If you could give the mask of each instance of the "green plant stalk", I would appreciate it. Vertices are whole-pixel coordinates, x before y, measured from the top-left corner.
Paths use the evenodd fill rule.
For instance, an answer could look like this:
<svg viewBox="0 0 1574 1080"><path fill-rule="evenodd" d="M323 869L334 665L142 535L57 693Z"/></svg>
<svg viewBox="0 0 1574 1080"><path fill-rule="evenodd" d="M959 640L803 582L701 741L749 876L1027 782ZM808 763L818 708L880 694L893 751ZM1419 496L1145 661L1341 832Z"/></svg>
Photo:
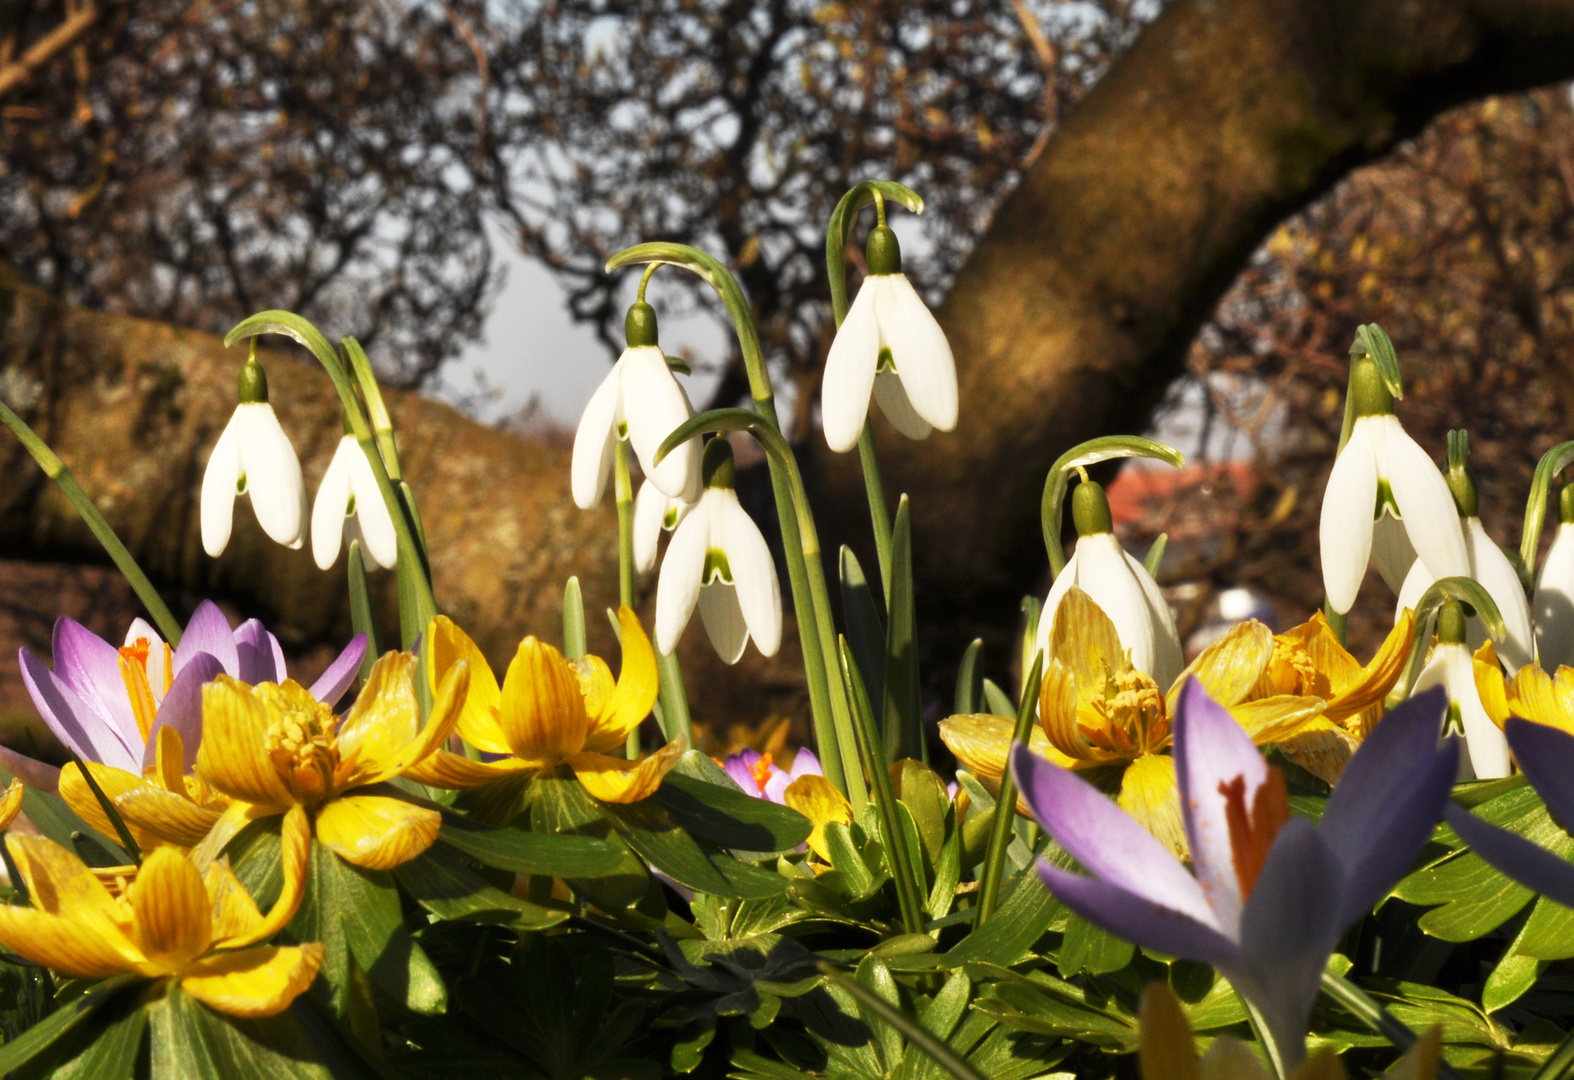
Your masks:
<svg viewBox="0 0 1574 1080"><path fill-rule="evenodd" d="M367 645L360 667L360 679L363 685L369 678L376 659L382 654L360 541L356 539L351 541L348 552L348 584L352 626L355 632L365 634Z"/></svg>
<svg viewBox="0 0 1574 1080"><path fill-rule="evenodd" d="M1408 1050L1418 1039L1416 1033L1404 1023L1393 1016L1358 986L1331 970L1325 970L1321 977L1321 991L1378 1034L1386 1038L1400 1050ZM1568 1065L1574 1065L1574 1035L1564 1041L1532 1080L1553 1080L1565 1071ZM1445 1061L1438 1060L1438 1076L1444 1080L1463 1080L1453 1066ZM1548 1072L1548 1068L1560 1054L1565 1054L1565 1067L1555 1072Z"/></svg>
<svg viewBox="0 0 1574 1080"><path fill-rule="evenodd" d="M1325 599L1323 609L1325 618L1341 646L1347 645L1348 623L1348 613L1342 614L1334 611Z"/></svg>
<svg viewBox="0 0 1574 1080"><path fill-rule="evenodd" d="M633 493L631 479L628 443L621 438L615 441L614 490L618 524L619 586L619 604L632 609L634 605ZM626 752L629 759L637 759L640 751L640 737L637 725L627 736Z"/></svg>
<svg viewBox="0 0 1574 1080"><path fill-rule="evenodd" d="M143 571L63 462L25 421L4 404L0 402L0 419L35 460L47 477L57 485L134 590L162 634L172 647L178 646L182 636L182 628Z"/></svg>
<svg viewBox="0 0 1574 1080"><path fill-rule="evenodd" d="M917 1047L958 1080L988 1080L985 1076L972 1067L943 1041L924 1028L915 1020L870 992L855 980L849 978L829 964L822 962L818 968L828 980L851 995L883 1021L898 1031L911 1044Z"/></svg>
<svg viewBox="0 0 1574 1080"><path fill-rule="evenodd" d="M992 915L998 903L1006 853L1016 813L1016 788L1008 757L1008 762L996 799L996 807L986 854L984 873L979 890L978 911L973 923L973 931L984 925ZM1036 711L1038 694L1043 668L1043 653L1038 653L1025 681L1011 746L1027 742Z"/></svg>
<svg viewBox="0 0 1574 1080"><path fill-rule="evenodd" d="M880 821L884 844L896 889L905 932L911 934L922 933L924 924L923 897L925 891L918 876L920 872L915 853L909 850L889 772L862 679L845 636L838 636L838 651L842 674L851 693L858 740L859 759L872 784L871 795Z"/></svg>
<svg viewBox="0 0 1574 1080"><path fill-rule="evenodd" d="M375 438L391 480L397 483L403 479L392 422L368 357L354 337L344 337L340 343L348 356L366 407Z"/></svg>
<svg viewBox="0 0 1574 1080"><path fill-rule="evenodd" d="M1564 1080L1574 1069L1574 1032L1570 1032L1559 1044L1548 1058L1530 1080ZM1458 1073L1445 1063L1439 1062L1439 1076L1445 1076L1444 1069L1447 1068L1451 1074L1446 1080L1459 1080Z"/></svg>
<svg viewBox="0 0 1574 1080"><path fill-rule="evenodd" d="M844 766L856 760L846 688L839 678L832 685L830 661L835 655L835 640L819 546L791 451L770 461L770 473L798 623L818 750L827 780L848 796L856 815L868 801L862 778ZM750 310L732 273L713 257L686 245L652 242L625 249L606 263L606 272L637 263L665 262L691 270L712 286L723 301L737 333L753 400L761 423L785 448L768 373ZM803 521L808 520L811 536L801 532Z"/></svg>
<svg viewBox="0 0 1574 1080"><path fill-rule="evenodd" d="M663 734L669 742L682 735L691 747L693 740L691 713L679 662L675 654L669 655L658 652L659 685L658 698L662 710Z"/></svg>
<svg viewBox="0 0 1574 1080"><path fill-rule="evenodd" d="M1546 452L1538 462L1526 504L1520 549L1520 570L1523 584L1528 588L1533 587L1535 575L1535 563L1543 530L1553 480L1561 470L1574 462L1574 441L1566 441L1555 446Z"/></svg>
<svg viewBox="0 0 1574 1080"><path fill-rule="evenodd" d="M870 424L867 419L858 440L858 449L870 512L882 587L887 611L890 607L891 585L892 521L885 494Z"/></svg>
<svg viewBox="0 0 1574 1080"><path fill-rule="evenodd" d="M1271 1028L1265 1021L1256 1007L1245 996L1238 995L1255 1038L1262 1047L1269 1064L1272 1075L1278 1080L1286 1080L1292 1070L1304 1057L1304 1041L1299 1053L1294 1055L1292 1059L1273 1037Z"/></svg>

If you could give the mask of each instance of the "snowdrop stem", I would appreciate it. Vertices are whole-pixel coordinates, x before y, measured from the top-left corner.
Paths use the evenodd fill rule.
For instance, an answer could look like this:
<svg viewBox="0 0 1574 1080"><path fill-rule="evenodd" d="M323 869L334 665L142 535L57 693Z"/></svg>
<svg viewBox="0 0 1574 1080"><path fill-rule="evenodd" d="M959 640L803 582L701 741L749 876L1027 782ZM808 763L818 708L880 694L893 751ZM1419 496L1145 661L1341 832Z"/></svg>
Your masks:
<svg viewBox="0 0 1574 1080"><path fill-rule="evenodd" d="M360 669L360 678L363 683L370 678L373 666L382 653L367 577L366 565L362 553L362 540L352 539L349 545L347 562L349 597L353 631L365 634L367 643Z"/></svg>
<svg viewBox="0 0 1574 1080"><path fill-rule="evenodd" d="M1178 468L1185 464L1184 456L1171 447L1146 438L1134 436L1106 436L1085 442L1065 452L1055 463L1047 475L1041 501L1041 525L1052 577L1057 577L1066 564L1067 558L1060 539L1064 501L1072 472L1084 475L1086 467L1107 460L1132 457L1147 457L1162 461Z"/></svg>
<svg viewBox="0 0 1574 1080"><path fill-rule="evenodd" d="M973 926L974 933L989 920L997 906L1003 878L1006 852L1016 815L1016 787L1012 769L1007 769L1002 778L995 805L995 809L979 892L978 907ZM1043 666L1043 655L1041 651L1036 656L1024 684L1013 736L1013 746L1018 743L1027 744L1036 713Z"/></svg>
<svg viewBox="0 0 1574 1080"><path fill-rule="evenodd" d="M1527 499L1519 551L1518 569L1523 583L1528 589L1533 583L1537 556L1553 481L1557 474L1574 462L1574 441L1566 441L1555 446L1546 452L1538 462Z"/></svg>
<svg viewBox="0 0 1574 1080"><path fill-rule="evenodd" d="M653 262L648 264L641 277L639 282L636 299L636 303L644 303L647 286L653 275L659 266L663 264L659 262Z"/></svg>
<svg viewBox="0 0 1574 1080"><path fill-rule="evenodd" d="M693 740L691 716L680 665L675 654L662 654L658 651L658 665L659 677L658 702L660 709L660 719L664 736L670 742L682 734L692 746Z"/></svg>
<svg viewBox="0 0 1574 1080"><path fill-rule="evenodd" d="M892 519L888 508L870 424L866 421L857 443L870 511L881 582L887 609L890 607L892 530Z"/></svg>
<svg viewBox="0 0 1574 1080"><path fill-rule="evenodd" d="M1323 611L1325 619L1334 633L1340 645L1343 646L1347 644L1348 627L1348 613L1341 613L1334 611L1329 603L1325 600Z"/></svg>
<svg viewBox="0 0 1574 1080"><path fill-rule="evenodd" d="M1431 620L1449 599L1470 605L1482 622L1492 640L1501 642L1507 635L1506 626L1497 606L1485 589L1473 579L1464 577L1449 577L1437 580L1426 590L1415 608L1415 634L1405 666L1385 701L1385 709L1392 709L1405 700L1420 669L1432 637Z"/></svg>
<svg viewBox="0 0 1574 1080"><path fill-rule="evenodd" d="M634 603L633 496L630 469L628 443L621 439L616 442L614 474L615 494L618 522L619 583L620 605L632 607Z"/></svg>
<svg viewBox="0 0 1574 1080"><path fill-rule="evenodd" d="M369 360L364 350L353 337L345 337L340 343L350 361L357 383L366 406L371 427L390 479L395 485L402 480L402 470L399 460L391 419Z"/></svg>
<svg viewBox="0 0 1574 1080"><path fill-rule="evenodd" d="M37 434L16 414L0 402L0 419L32 456L46 476L57 485L134 590L163 636L173 647L181 641L182 628L143 571L63 462Z"/></svg>
<svg viewBox="0 0 1574 1080"><path fill-rule="evenodd" d="M923 199L909 187L889 181L875 180L859 184L850 189L839 201L828 223L826 238L826 262L835 324L839 328L847 314L849 307L846 284L846 252L850 233L858 213L863 207L879 199L877 206L878 225L885 225L884 199L894 199L914 214L921 214L924 207Z"/></svg>

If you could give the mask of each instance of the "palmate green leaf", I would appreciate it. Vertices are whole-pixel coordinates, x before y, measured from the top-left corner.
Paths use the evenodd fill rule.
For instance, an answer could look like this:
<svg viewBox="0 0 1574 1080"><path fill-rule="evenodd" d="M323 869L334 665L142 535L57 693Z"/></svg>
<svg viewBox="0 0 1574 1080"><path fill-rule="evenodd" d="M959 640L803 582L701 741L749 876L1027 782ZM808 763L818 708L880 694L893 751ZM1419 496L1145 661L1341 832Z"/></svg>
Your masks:
<svg viewBox="0 0 1574 1080"><path fill-rule="evenodd" d="M952 969L971 962L985 961L1007 967L1018 962L1048 929L1062 905L1043 886L1036 872L1029 870L1020 874L1009 886L992 918L982 929L972 932L944 955L944 966Z"/></svg>
<svg viewBox="0 0 1574 1080"><path fill-rule="evenodd" d="M439 837L440 842L497 869L535 875L579 879L598 877L617 872L624 855L617 845L592 837L533 831L515 827L489 828L472 822L457 814L445 813Z"/></svg>
<svg viewBox="0 0 1574 1080"><path fill-rule="evenodd" d="M1373 996L1385 1005L1393 1017L1419 1033L1436 1024L1442 1027L1442 1041L1446 1044L1467 1044L1506 1049L1512 1044L1512 1037L1509 1030L1486 1015L1476 1004L1439 988L1416 983L1387 980L1372 980Z"/></svg>
<svg viewBox="0 0 1574 1080"><path fill-rule="evenodd" d="M428 851L395 869L393 873L404 890L424 908L441 919L504 923L521 930L543 930L567 920L568 912L540 906L521 899L490 884L473 871L464 855L445 844L435 844Z"/></svg>
<svg viewBox="0 0 1574 1080"><path fill-rule="evenodd" d="M125 975L97 985L75 1000L61 1005L51 1014L0 1047L0 1076L22 1080L53 1075L59 1065L80 1053L113 1025L115 1014L109 1011L111 1004L123 1008L120 1002L126 994L137 995L144 980L135 975Z"/></svg>
<svg viewBox="0 0 1574 1080"><path fill-rule="evenodd" d="M75 814L59 795L28 787L24 791L22 811L43 835L78 855L90 866L102 867L129 864L131 860L113 838L104 837ZM9 786L13 778L7 770L0 768L0 787Z"/></svg>
<svg viewBox="0 0 1574 1080"><path fill-rule="evenodd" d="M667 776L653 798L676 825L698 840L735 850L775 854L793 850L806 841L812 829L811 823L796 810L725 787L691 778L675 771Z"/></svg>
<svg viewBox="0 0 1574 1080"><path fill-rule="evenodd" d="M226 1080L358 1080L375 1076L300 1000L278 1016L259 1019L245 1019L221 1015L198 1002L173 984L161 998L149 1005L152 1080L188 1080L211 1077Z"/></svg>
<svg viewBox="0 0 1574 1080"><path fill-rule="evenodd" d="M53 1073L54 1080L132 1080L148 1025L147 994L136 990L129 990L120 995L95 1018L104 1027L85 1050Z"/></svg>
<svg viewBox="0 0 1574 1080"><path fill-rule="evenodd" d="M997 964L973 963L967 969L976 981L992 980L982 987L973 1007L1014 1028L1075 1040L1091 1045L1126 1051L1135 1049L1137 1037L1136 1018L1108 1010L1088 1000L1085 989L1039 971L1024 977Z"/></svg>
<svg viewBox="0 0 1574 1080"><path fill-rule="evenodd" d="M1135 945L1093 925L1075 914L1069 914L1058 957L1058 967L1062 977L1070 978L1084 972L1093 975L1102 975L1120 970L1130 963L1135 953Z"/></svg>
<svg viewBox="0 0 1574 1080"><path fill-rule="evenodd" d="M604 811L618 833L639 856L683 886L715 895L749 899L759 899L785 894L788 881L779 875L739 861L716 849L703 846L676 824L671 815L652 798L626 805L605 804Z"/></svg>

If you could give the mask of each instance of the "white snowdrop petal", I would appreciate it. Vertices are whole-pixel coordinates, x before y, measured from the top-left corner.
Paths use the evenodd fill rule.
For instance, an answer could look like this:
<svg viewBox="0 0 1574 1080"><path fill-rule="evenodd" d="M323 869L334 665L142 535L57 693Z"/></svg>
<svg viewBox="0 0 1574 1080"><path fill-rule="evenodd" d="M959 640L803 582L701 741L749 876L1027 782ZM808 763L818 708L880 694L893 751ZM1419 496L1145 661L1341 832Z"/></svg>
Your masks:
<svg viewBox="0 0 1574 1080"><path fill-rule="evenodd" d="M238 441L239 413L231 417L214 446L205 469L200 498L201 533L205 551L212 557L218 557L226 547L232 531L233 508L241 469Z"/></svg>
<svg viewBox="0 0 1574 1080"><path fill-rule="evenodd" d="M1415 610L1425 592L1436 580L1428 570L1423 562L1417 559L1406 576L1399 590L1395 610L1395 620L1397 620L1405 609Z"/></svg>
<svg viewBox="0 0 1574 1080"><path fill-rule="evenodd" d="M1416 560L1416 555L1403 523L1394 516L1391 507L1385 507L1383 512L1373 526L1373 540L1370 559L1390 590L1397 595Z"/></svg>
<svg viewBox="0 0 1574 1080"><path fill-rule="evenodd" d="M322 571L331 568L337 559L344 534L346 509L351 489L346 444L356 449L353 436L345 436L341 441L320 483L312 510L311 525L312 552L316 563Z"/></svg>
<svg viewBox="0 0 1574 1080"><path fill-rule="evenodd" d="M1388 480L1411 543L1420 558L1437 578L1469 574L1469 562L1457 509L1446 481L1433 460L1403 429L1395 416L1369 417L1366 422L1373 425L1373 443L1380 475Z"/></svg>
<svg viewBox="0 0 1574 1080"><path fill-rule="evenodd" d="M1077 580L1077 567L1079 551L1074 549L1061 572L1054 580L1048 593L1041 612L1035 639L1035 653L1047 652L1055 616L1064 597Z"/></svg>
<svg viewBox="0 0 1574 1080"><path fill-rule="evenodd" d="M1534 622L1540 663L1549 672L1555 673L1558 666L1574 664L1574 525L1560 523L1538 577L1534 598Z"/></svg>
<svg viewBox="0 0 1574 1080"><path fill-rule="evenodd" d="M1448 669L1447 681L1449 698L1459 706L1472 771L1478 779L1500 779L1510 775L1510 752L1504 734L1490 718L1481 702L1475 683L1472 658L1464 646L1441 646L1438 651L1447 651L1444 661Z"/></svg>
<svg viewBox="0 0 1574 1080"><path fill-rule="evenodd" d="M1078 563L1076 584L1104 611L1114 625L1123 649L1127 651L1133 667L1150 675L1154 674L1156 647L1154 630L1143 591L1126 564L1126 556L1112 533L1100 533L1078 539L1078 550L1082 557Z"/></svg>
<svg viewBox="0 0 1574 1080"><path fill-rule="evenodd" d="M656 642L658 650L666 656L672 653L692 614L700 591L702 574L708 547L707 508L702 502L700 512L691 514L680 524L668 546L659 575L656 602Z"/></svg>
<svg viewBox="0 0 1574 1080"><path fill-rule="evenodd" d="M874 291L867 279L856 296L842 325L838 330L827 357L822 383L821 402L822 427L829 447L838 454L855 447L865 422L871 393L874 385L880 342L874 307Z"/></svg>
<svg viewBox="0 0 1574 1080"><path fill-rule="evenodd" d="M632 527L635 571L642 574L648 572L655 564L664 515L668 505L668 500L647 477L642 483L635 497Z"/></svg>
<svg viewBox="0 0 1574 1080"><path fill-rule="evenodd" d="M748 626L740 606L737 589L721 580L701 588L698 602L703 624L719 657L728 665L735 664L741 657L749 638Z"/></svg>
<svg viewBox="0 0 1574 1080"><path fill-rule="evenodd" d="M888 370L876 375L873 393L882 413L901 434L916 441L925 439L932 433L933 427L914 410L899 376Z"/></svg>
<svg viewBox="0 0 1574 1080"><path fill-rule="evenodd" d="M696 436L676 448L657 465L654 458L662 442L691 416L688 400L668 367L661 349L657 345L627 348L620 361L623 410L629 433L629 441L647 477L666 495L676 498L683 495L700 458L700 440Z"/></svg>
<svg viewBox="0 0 1574 1080"><path fill-rule="evenodd" d="M601 499L611 467L616 433L614 429L619 393L619 368L615 365L594 393L583 412L576 432L571 461L571 489L576 506L586 510L593 508Z"/></svg>
<svg viewBox="0 0 1574 1080"><path fill-rule="evenodd" d="M1498 607L1507 631L1507 640L1496 644L1496 650L1511 678L1521 667L1534 662L1534 634L1531 624L1529 606L1517 574L1507 557L1486 532L1479 518L1471 517L1464 524L1471 574L1486 590ZM1478 619L1471 619L1483 641L1485 632Z"/></svg>
<svg viewBox="0 0 1574 1080"><path fill-rule="evenodd" d="M351 491L355 498L355 514L362 536L364 550L369 560L382 568L391 569L397 565L398 546L397 536L388 506L377 483L374 471L362 447L352 439L346 453Z"/></svg>
<svg viewBox="0 0 1574 1080"><path fill-rule="evenodd" d="M1377 489L1377 470L1369 417L1355 421L1349 441L1337 457L1326 488L1320 516L1320 553L1326 594L1333 611L1346 613L1354 603L1367 568L1372 544L1373 518Z"/></svg>
<svg viewBox="0 0 1574 1080"><path fill-rule="evenodd" d="M958 387L953 355L942 328L904 274L895 274L883 279L883 295L877 296L877 315L882 336L891 349L897 372L912 408L930 427L949 432L956 427L958 408Z"/></svg>
<svg viewBox="0 0 1574 1080"><path fill-rule="evenodd" d="M774 656L780 646L782 631L782 604L776 568L767 543L758 527L741 505L733 491L723 492L722 507L722 533L737 595L736 602L759 651L766 657Z"/></svg>
<svg viewBox="0 0 1574 1080"><path fill-rule="evenodd" d="M260 525L269 537L285 546L298 547L303 540L306 522L304 482L298 458L271 405L262 402L240 405L237 410L247 412L239 433L242 465L247 475L247 492Z"/></svg>
<svg viewBox="0 0 1574 1080"><path fill-rule="evenodd" d="M1143 565L1127 552L1122 551L1129 569L1142 591L1154 637L1154 669L1151 673L1155 681L1161 689L1168 689L1184 668L1183 651L1171 610L1156 582Z"/></svg>

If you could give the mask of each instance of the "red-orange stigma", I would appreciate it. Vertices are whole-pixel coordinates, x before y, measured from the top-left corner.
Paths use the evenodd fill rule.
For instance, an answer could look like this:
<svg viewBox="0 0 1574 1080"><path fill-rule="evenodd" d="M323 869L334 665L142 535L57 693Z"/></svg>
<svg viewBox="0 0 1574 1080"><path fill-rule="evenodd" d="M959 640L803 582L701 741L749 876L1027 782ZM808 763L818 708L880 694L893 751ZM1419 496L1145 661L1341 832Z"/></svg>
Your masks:
<svg viewBox="0 0 1574 1080"><path fill-rule="evenodd" d="M152 645L148 639L140 636L129 645L121 647L118 651L121 656L128 660L138 663L145 672Z"/></svg>
<svg viewBox="0 0 1574 1080"><path fill-rule="evenodd" d="M1256 790L1249 813L1245 803L1246 779L1242 774L1229 781L1221 781L1218 790L1225 800L1225 810L1232 856L1242 899L1249 897L1256 885L1275 837L1290 815L1284 780L1278 768L1268 767L1266 781Z"/></svg>
<svg viewBox="0 0 1574 1080"><path fill-rule="evenodd" d="M750 769L760 792L763 795L771 775L773 756L768 752L759 757Z"/></svg>

